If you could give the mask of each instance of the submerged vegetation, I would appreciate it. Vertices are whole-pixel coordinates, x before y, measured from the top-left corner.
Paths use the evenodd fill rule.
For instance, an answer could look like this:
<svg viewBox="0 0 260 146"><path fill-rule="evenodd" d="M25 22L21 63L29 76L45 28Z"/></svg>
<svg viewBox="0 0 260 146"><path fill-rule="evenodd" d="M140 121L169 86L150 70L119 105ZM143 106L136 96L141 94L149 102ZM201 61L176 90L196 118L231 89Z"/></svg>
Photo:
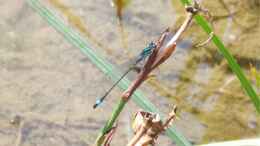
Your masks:
<svg viewBox="0 0 260 146"><path fill-rule="evenodd" d="M122 18L122 14L124 9L128 6L131 1L132 0L113 0L112 3L112 7L113 5L116 9L116 12L117 16L121 21Z"/></svg>
<svg viewBox="0 0 260 146"><path fill-rule="evenodd" d="M85 37L92 41L99 47L103 48L109 53L111 53L111 49L109 48L98 40L89 30L89 29L86 25L81 17L76 14L67 6L61 1L63 0L48 0L51 5L52 6L61 12L67 20L69 24L78 29L78 31L82 33Z"/></svg>
<svg viewBox="0 0 260 146"><path fill-rule="evenodd" d="M251 79L254 83L255 82L257 88L260 89L260 71L257 71L256 67L255 67L251 64L250 63L250 67Z"/></svg>

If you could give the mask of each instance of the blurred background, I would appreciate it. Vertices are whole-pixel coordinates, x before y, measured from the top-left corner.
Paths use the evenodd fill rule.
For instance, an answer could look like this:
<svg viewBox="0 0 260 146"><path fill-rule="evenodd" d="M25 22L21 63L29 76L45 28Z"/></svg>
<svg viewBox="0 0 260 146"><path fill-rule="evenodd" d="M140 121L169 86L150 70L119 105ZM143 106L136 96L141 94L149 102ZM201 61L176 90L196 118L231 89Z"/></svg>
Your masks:
<svg viewBox="0 0 260 146"><path fill-rule="evenodd" d="M97 98L103 95L113 82L94 65L80 50L69 43L31 8L26 1L17 0L0 1L0 112L0 146L16 145L33 146L57 145L64 146L84 146L93 144L98 133L110 115L113 108L116 104L122 91L118 88L114 90L100 108L93 110L92 106ZM210 43L202 47L193 47L198 43L207 39L206 33L194 22L182 37L182 41L177 47L176 51L169 60L153 72L155 76L144 83L140 88L148 99L163 113L168 114L171 104L176 104L179 108L178 113L180 117L174 124L178 131L194 144L201 144L222 141L260 137L260 119L250 99L243 90L239 81L229 68L226 61L220 54L214 44ZM179 0L59 0L39 0L42 4L52 11L90 43L94 51L102 56L122 71L125 71L135 56L151 41L156 39L165 28L177 29L185 18L185 9ZM256 90L260 95L260 0L217 0L211 1L201 0L201 5L211 13L214 32L220 37L239 63ZM124 145L132 136L131 125L133 114L139 109L131 99L119 118L119 127L111 145ZM163 135L158 138L158 145L175 145L167 136ZM127 77L132 80L136 74L132 73Z"/></svg>

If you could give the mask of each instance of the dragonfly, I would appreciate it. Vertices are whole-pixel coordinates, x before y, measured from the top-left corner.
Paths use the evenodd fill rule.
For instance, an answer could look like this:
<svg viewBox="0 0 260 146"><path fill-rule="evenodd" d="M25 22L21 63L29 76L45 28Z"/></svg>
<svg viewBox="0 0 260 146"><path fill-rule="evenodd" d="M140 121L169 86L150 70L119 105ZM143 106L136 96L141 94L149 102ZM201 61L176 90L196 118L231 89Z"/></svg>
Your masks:
<svg viewBox="0 0 260 146"><path fill-rule="evenodd" d="M153 51L157 46L154 42L150 42L147 47L143 49L141 53L137 56L137 58L133 64L131 65L130 66L116 82L108 89L102 97L97 100L96 101L94 105L93 106L94 109L101 105L105 99L118 83L131 71L137 69L135 70L139 70L137 66L137 65L146 60L146 58L147 58L151 55Z"/></svg>

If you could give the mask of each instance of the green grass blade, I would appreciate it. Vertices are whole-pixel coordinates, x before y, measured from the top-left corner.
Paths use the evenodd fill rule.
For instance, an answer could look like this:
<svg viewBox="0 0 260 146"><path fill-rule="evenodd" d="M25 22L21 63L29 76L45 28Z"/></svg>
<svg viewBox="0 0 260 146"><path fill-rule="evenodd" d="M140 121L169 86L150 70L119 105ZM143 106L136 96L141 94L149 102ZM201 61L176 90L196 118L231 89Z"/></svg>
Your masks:
<svg viewBox="0 0 260 146"><path fill-rule="evenodd" d="M259 114L260 112L260 99L258 95L256 93L249 81L245 76L242 70L238 64L235 59L230 53L219 38L214 34L212 38L213 43L216 45L220 53L224 56L227 61L229 65L229 66L236 75L240 81L242 86L251 99L251 100ZM196 22L202 27L207 34L209 34L213 31L211 27L207 21L200 15L196 15L195 18ZM181 0L181 2L185 5L191 5L192 0Z"/></svg>
<svg viewBox="0 0 260 146"><path fill-rule="evenodd" d="M108 62L95 52L94 53L93 48L90 47L89 43L85 40L78 34L70 28L67 26L65 24L60 18L54 15L55 14L41 4L39 0L27 0L28 4L45 20L54 28L63 35L65 39L76 47L77 47L88 57L90 61L94 64L103 72L107 75L114 81L118 80L122 74L111 64ZM139 106L147 111L158 113L159 113L158 109L148 100L140 90L136 90L131 99ZM191 145L182 134L177 131L174 127L172 127L167 130L166 134L179 146L191 146ZM125 78L118 85L121 89L125 90L129 86L130 82L129 80ZM121 111L124 105L122 106L122 103L118 103L121 104L121 105L117 105L116 111L118 109L120 109L116 112L115 113L115 117ZM113 120L111 123L114 122Z"/></svg>

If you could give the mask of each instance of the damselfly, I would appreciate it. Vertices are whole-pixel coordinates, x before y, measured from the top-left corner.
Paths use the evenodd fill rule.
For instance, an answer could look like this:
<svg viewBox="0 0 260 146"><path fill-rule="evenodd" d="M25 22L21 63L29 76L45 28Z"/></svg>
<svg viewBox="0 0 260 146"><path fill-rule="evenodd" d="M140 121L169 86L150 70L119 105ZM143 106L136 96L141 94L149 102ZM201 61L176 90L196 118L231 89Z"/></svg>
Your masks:
<svg viewBox="0 0 260 146"><path fill-rule="evenodd" d="M117 84L128 74L131 70L136 69L138 64L143 61L148 57L150 56L153 51L156 47L156 44L153 42L151 42L147 47L142 50L142 51L138 56L134 63L131 65L130 66L126 71L112 86L100 99L96 100L96 102L93 106L94 109L100 105L101 105L104 100Z"/></svg>

